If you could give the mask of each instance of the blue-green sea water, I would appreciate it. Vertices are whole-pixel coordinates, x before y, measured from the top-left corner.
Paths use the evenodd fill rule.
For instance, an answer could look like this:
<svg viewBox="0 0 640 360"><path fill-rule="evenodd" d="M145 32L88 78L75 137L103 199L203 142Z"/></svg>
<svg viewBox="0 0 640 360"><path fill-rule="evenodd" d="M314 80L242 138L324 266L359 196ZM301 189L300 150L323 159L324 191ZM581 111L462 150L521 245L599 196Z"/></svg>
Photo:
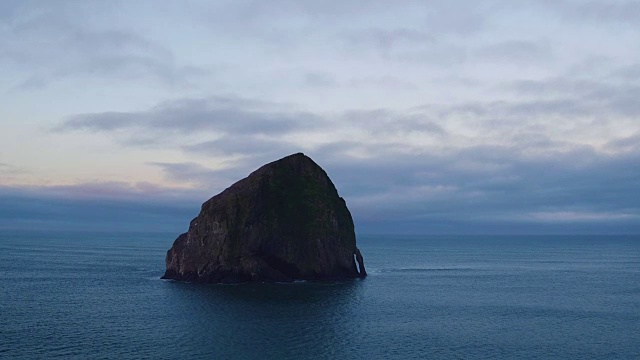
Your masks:
<svg viewBox="0 0 640 360"><path fill-rule="evenodd" d="M640 236L360 236L358 240L370 275L366 279L341 282L237 285L202 285L160 280L164 267L164 257L176 234L148 234L32 233L0 232L0 358L13 359L55 358L70 359L108 358L113 359L413 359L640 359Z"/></svg>

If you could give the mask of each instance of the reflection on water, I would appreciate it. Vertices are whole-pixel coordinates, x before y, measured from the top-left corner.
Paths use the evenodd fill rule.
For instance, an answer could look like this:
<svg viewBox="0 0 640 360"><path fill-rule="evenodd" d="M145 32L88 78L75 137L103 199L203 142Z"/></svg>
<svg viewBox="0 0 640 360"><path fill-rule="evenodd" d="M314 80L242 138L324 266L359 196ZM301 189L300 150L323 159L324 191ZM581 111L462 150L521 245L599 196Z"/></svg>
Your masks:
<svg viewBox="0 0 640 360"><path fill-rule="evenodd" d="M341 302L353 300L361 284L366 279L350 279L350 280L327 282L309 282L275 283L244 284L232 285L211 285L195 284L172 281L165 281L171 291L171 296L176 296L205 298L209 301L229 301L246 304L257 304L261 306L271 303L282 305L300 303L311 304L328 302L336 305Z"/></svg>
<svg viewBox="0 0 640 360"><path fill-rule="evenodd" d="M165 297L179 316L171 331L175 334L178 346L198 349L198 354L219 357L245 358L260 357L278 358L322 353L322 357L337 355L347 345L357 327L357 323L353 313L354 305L362 300L361 289L365 280L355 279L341 282L316 282L281 284L203 285L165 281ZM262 349L258 354L255 349Z"/></svg>

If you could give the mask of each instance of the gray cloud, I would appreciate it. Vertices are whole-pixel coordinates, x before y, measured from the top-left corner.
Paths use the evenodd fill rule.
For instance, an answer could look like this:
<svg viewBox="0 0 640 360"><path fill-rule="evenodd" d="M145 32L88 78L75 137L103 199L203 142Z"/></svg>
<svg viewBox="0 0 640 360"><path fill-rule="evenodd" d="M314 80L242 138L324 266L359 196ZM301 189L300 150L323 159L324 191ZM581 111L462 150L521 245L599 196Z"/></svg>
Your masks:
<svg viewBox="0 0 640 360"><path fill-rule="evenodd" d="M473 52L474 58L487 59L487 60L526 63L534 62L549 61L553 58L552 48L548 43L544 43L531 41L515 40L511 40L484 46Z"/></svg>
<svg viewBox="0 0 640 360"><path fill-rule="evenodd" d="M419 1L399 1L393 11L389 11L389 4L385 1L376 1L357 0L337 2L302 2L285 0L277 2L277 7L260 1L238 2L229 2L216 6L201 6L197 10L217 31L232 32L236 34L257 37L263 40L278 42L297 36L308 37L327 24L332 24L334 29L350 29L354 24L354 19L363 19L365 24L369 25L373 23L379 26L368 30L378 34L377 39L372 39L374 44L419 40L423 38L422 30L438 35L446 34L467 35L483 28L486 20L483 14L490 7L477 4L452 3L448 1L439 0L426 3ZM396 29L388 29L386 25L398 23L397 18L403 19L402 23L412 22L422 25L420 30L408 27ZM354 37L362 40L370 36L364 35L361 39L357 32L337 31L339 37ZM293 23L300 26L296 33L287 35L287 27ZM238 18L247 19L246 24L234 20Z"/></svg>
<svg viewBox="0 0 640 360"><path fill-rule="evenodd" d="M615 70L612 75L618 78L623 81L636 82L640 79L640 62L632 65L626 66Z"/></svg>
<svg viewBox="0 0 640 360"><path fill-rule="evenodd" d="M341 193L347 200L362 231L375 228L406 226L410 232L451 231L455 229L478 229L479 224L503 226L510 231L518 231L534 223L543 232L562 224L575 230L588 223L616 224L626 231L632 228L637 232L640 219L640 196L636 189L640 176L640 150L610 154L599 152L588 146L574 146L569 149L541 136L537 141L504 146L475 146L447 152L431 152L403 153L389 148L381 149L375 146L354 142L333 143L306 152L326 169ZM234 172L234 181L243 177L266 161L253 159ZM366 149L370 156L365 159L350 156L349 151L355 148ZM531 148L547 148L547 154L541 156L530 153ZM626 146L636 139L629 138L616 142L614 146ZM214 172L207 175L208 179L216 179ZM174 170L187 175L178 165ZM446 225L455 227L448 230L441 227ZM228 168L216 176L223 177Z"/></svg>
<svg viewBox="0 0 640 360"><path fill-rule="evenodd" d="M432 226L436 228L444 224L475 227L479 223L486 222L510 227L516 223L535 223L545 229L545 223L582 224L592 221L606 222L617 219L637 229L640 219L640 196L636 189L640 176L640 152L614 155L602 154L588 148L553 153L543 158L529 156L526 146L491 147L479 146L444 154L423 153L412 155L390 155L386 157L377 156L368 160L343 158L329 162L326 167L345 196L361 225L381 221L397 224L410 224L414 231L429 231Z"/></svg>
<svg viewBox="0 0 640 360"><path fill-rule="evenodd" d="M168 85L189 86L193 79L205 75L208 71L196 66L179 64L171 50L149 39L127 30L119 29L99 29L86 24L83 20L87 17L86 11L100 11L98 4L87 7L79 6L73 2L58 2L54 3L38 2L36 7L26 2L16 6L10 6L11 15L4 20L4 27L0 29L0 61L4 61L19 69L28 69L31 74L22 82L15 85L12 90L28 90L45 86L52 81L80 76L89 77L105 76L130 81L134 79L154 79Z"/></svg>
<svg viewBox="0 0 640 360"><path fill-rule="evenodd" d="M198 196L199 191L197 191L181 188L172 188L158 185L146 182L132 183L114 181L110 182L93 181L71 185L32 186L23 186L15 188L21 193L36 197L40 196L59 199L88 200L108 200L133 201L148 200L152 202L156 199L166 201L180 199L192 199ZM11 191L12 187L5 187L1 189L5 192Z"/></svg>
<svg viewBox="0 0 640 360"><path fill-rule="evenodd" d="M157 163L171 180L194 184L213 190L222 188L264 163L288 154L303 150L328 166L357 210L357 217L365 223L384 216L394 223L407 220L453 223L458 215L467 221L548 222L555 217L565 223L576 223L588 219L631 221L638 215L638 208L629 200L638 195L622 196L624 192L632 193L638 174L631 170L637 166L636 136L618 137L608 133L602 152L580 138L565 135L590 129L596 137L599 131L615 128L621 124L632 127L634 117L640 114L633 100L638 91L633 84L611 83L613 78L585 80L568 77L511 82L506 88L522 96L516 99L478 102L461 102L453 105L433 104L402 111L385 109L348 111L332 115L292 111L292 107L232 97L170 102L141 113L84 115L68 120L58 130L85 129L108 131L120 130L161 131L186 135L203 131L219 132L217 139L179 146L183 152L229 159L229 167L222 170L206 169L197 164L175 164ZM311 146L296 141L291 132L309 130L338 134L350 129L369 136L362 139L328 138L321 145ZM422 136L423 143L404 143L398 135ZM463 135L453 124L464 124L463 133L473 129L473 133ZM604 191L598 189L600 184L613 184ZM235 119L228 124L221 119Z"/></svg>
<svg viewBox="0 0 640 360"><path fill-rule="evenodd" d="M424 47L428 45L433 44L435 40L434 36L429 34L422 30L406 28L380 29L374 28L344 33L344 37L346 41L346 46L351 49L355 47L373 47L381 56L386 57L390 56L395 51L402 50L402 48L418 46L419 47Z"/></svg>
<svg viewBox="0 0 640 360"><path fill-rule="evenodd" d="M358 90L368 89L372 87L383 87L388 90L411 92L416 91L420 88L415 82L388 75L382 75L382 76L356 77L351 79L346 82L346 86L352 87Z"/></svg>
<svg viewBox="0 0 640 360"><path fill-rule="evenodd" d="M606 149L616 152L640 152L640 132L637 133L630 136L616 139L609 141L605 146Z"/></svg>
<svg viewBox="0 0 640 360"><path fill-rule="evenodd" d="M283 154L294 153L298 145L280 140L262 139L247 135L237 135L225 137L215 140L203 142L191 145L187 145L183 147L184 151L212 155L230 156L234 155L249 156L262 155L260 156L274 157L278 153Z"/></svg>
<svg viewBox="0 0 640 360"><path fill-rule="evenodd" d="M76 130L101 131L109 131L133 129L142 129L159 133L171 134L178 133L211 132L223 134L251 133L258 134L284 133L303 128L313 127L319 118L311 113L279 110L277 104L270 104L246 99L231 97L212 97L205 99L186 99L164 102L147 111L137 112L111 112L73 115L53 130L60 132Z"/></svg>
<svg viewBox="0 0 640 360"><path fill-rule="evenodd" d="M508 86L512 89L524 95L533 95L537 96L550 95L556 95L576 94L578 93L583 94L598 88L601 85L592 79L590 80L563 78L552 78L554 79L538 80L518 80L513 82Z"/></svg>
<svg viewBox="0 0 640 360"><path fill-rule="evenodd" d="M392 60L417 64L423 64L433 65L437 67L456 66L461 65L471 59L470 57L468 49L462 46L456 45L453 43L439 43L439 44L422 49L416 48L412 48L404 51L400 51L392 57Z"/></svg>
<svg viewBox="0 0 640 360"><path fill-rule="evenodd" d="M371 157L365 159L349 156L349 150L366 144L346 142L331 144L306 153L325 168L351 209L360 233L381 232L448 233L507 232L640 232L640 194L637 190L640 174L640 151L636 149L613 154L603 153L586 146L552 152L543 157L530 155L528 144L504 146L475 146L448 152L400 153L369 146ZM9 204L23 202L12 218L37 219L55 215L57 206L63 206L70 215L78 209L90 214L93 206L102 208L94 213L110 219L114 216L108 212L126 208L145 215L139 219L149 219L149 214L161 212L166 219L172 213L194 215L200 203L231 184L262 164L262 160L252 160L241 168L210 169L195 163L155 163L173 180L200 185L198 190L184 190L158 187L149 184L95 183L61 187L34 188L25 190L7 189L0 191L0 197L13 197ZM24 205L25 195L47 209ZM616 145L624 146L636 139L621 139ZM141 220L137 226L146 227L151 225ZM180 215L181 220L188 221L188 216ZM86 214L79 217L89 219Z"/></svg>
<svg viewBox="0 0 640 360"><path fill-rule="evenodd" d="M17 167L10 164L4 163L0 163L0 171L5 172L15 173L19 173L26 172L25 170Z"/></svg>
<svg viewBox="0 0 640 360"><path fill-rule="evenodd" d="M422 132L437 136L444 136L448 133L432 118L432 114L421 112L403 112L393 111L386 109L375 109L373 110L358 110L346 111L339 116L343 123L354 125L363 131L378 135L386 135L411 132L413 133Z"/></svg>
<svg viewBox="0 0 640 360"><path fill-rule="evenodd" d="M17 229L35 231L41 230L46 231L58 230L73 231L81 230L92 231L123 231L168 232L175 233L183 231L189 220L197 214L199 201L193 201L193 192L171 190L139 184L135 186L119 183L90 183L70 186L38 187L14 187L0 186L0 229Z"/></svg>
<svg viewBox="0 0 640 360"><path fill-rule="evenodd" d="M329 74L321 72L309 72L304 75L304 83L311 87L326 88L330 88L339 84L334 77Z"/></svg>
<svg viewBox="0 0 640 360"><path fill-rule="evenodd" d="M558 77L550 79L517 81L509 86L523 95L536 97L532 100L523 101L513 106L509 106L511 113L524 115L525 113L532 114L549 115L554 114L571 117L585 116L609 118L614 116L621 117L635 117L640 116L640 106L636 100L640 93L640 86L632 82L619 82L617 75L620 71L615 71L602 79L592 78L587 80L578 78L564 77Z"/></svg>
<svg viewBox="0 0 640 360"><path fill-rule="evenodd" d="M391 7L384 1L306 2L295 1L261 2L139 3L127 5L127 15L117 5L97 2L4 2L0 4L0 60L11 83L17 81L8 103L15 102L18 116L37 117L27 111L26 93L60 80L75 80L34 107L44 114L74 113L44 136L62 136L70 140L88 134L110 136L121 145L174 152L171 159L181 156L185 161L169 162L148 150L141 165L155 165L176 189L149 184L84 183L77 186L7 189L3 196L16 192L10 206L42 197L52 210L39 215L53 216L55 206L62 206L70 217L75 203L85 211L107 200L134 206L134 202L171 210L173 202L188 199L196 205L264 163L302 150L327 169L353 210L360 230L446 231L531 229L554 230L559 223L578 231L588 222L624 231L638 231L638 172L640 95L638 59L632 39L637 27L637 1L513 1L459 2L439 1L401 1ZM84 95L86 80L98 80L112 94L127 93L131 81L145 88L125 100L84 97L89 103L75 104L75 95ZM171 30L157 27L162 14L171 13ZM177 99L173 86L187 86L196 85ZM154 102L158 105L135 111L123 111ZM16 170L0 164L2 175ZM227 92L241 96L218 96Z"/></svg>
<svg viewBox="0 0 640 360"><path fill-rule="evenodd" d="M157 166L161 168L165 174L165 176L171 180L182 182L193 183L200 184L198 185L214 182L216 175L219 171L207 168L199 164L191 162L175 163L152 162L150 165Z"/></svg>
<svg viewBox="0 0 640 360"><path fill-rule="evenodd" d="M17 167L13 165L5 163L0 163L0 181L14 180L21 175L25 175L29 173L29 171L21 167Z"/></svg>
<svg viewBox="0 0 640 360"><path fill-rule="evenodd" d="M638 19L640 19L640 2L636 1L607 1L603 0L582 2L584 1L568 1L558 1L556 5L552 0L552 7L557 7L560 11L562 15L568 18L582 21L589 20L603 22L610 22L622 24L627 24L636 26L640 23Z"/></svg>
<svg viewBox="0 0 640 360"><path fill-rule="evenodd" d="M248 174L247 170L234 161L233 166L229 166L216 169L209 168L197 163L191 162L166 163L164 162L153 162L148 164L155 166L160 167L165 177L171 181L185 184L189 184L194 187L193 193L201 194L201 201L221 191L235 182Z"/></svg>

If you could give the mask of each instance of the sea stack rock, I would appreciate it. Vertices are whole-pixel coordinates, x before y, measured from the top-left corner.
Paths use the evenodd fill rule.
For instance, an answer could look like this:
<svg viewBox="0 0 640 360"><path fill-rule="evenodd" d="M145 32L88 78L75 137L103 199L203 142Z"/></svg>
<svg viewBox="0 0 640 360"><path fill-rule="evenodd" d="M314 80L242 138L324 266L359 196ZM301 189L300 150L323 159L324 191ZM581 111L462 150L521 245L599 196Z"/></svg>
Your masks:
<svg viewBox="0 0 640 360"><path fill-rule="evenodd" d="M362 255L356 245L353 219L345 203L324 170L304 154L298 153L265 165L204 203L198 216L191 221L188 231L177 238L167 254L164 278L192 282L227 283L340 279L362 277L366 276Z"/></svg>

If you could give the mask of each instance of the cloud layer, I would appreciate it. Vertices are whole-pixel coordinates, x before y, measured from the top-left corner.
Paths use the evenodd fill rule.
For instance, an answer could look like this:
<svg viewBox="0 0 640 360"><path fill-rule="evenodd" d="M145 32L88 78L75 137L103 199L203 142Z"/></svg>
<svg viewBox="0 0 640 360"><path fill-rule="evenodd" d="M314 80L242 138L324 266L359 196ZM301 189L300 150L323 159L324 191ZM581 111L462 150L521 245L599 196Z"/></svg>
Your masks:
<svg viewBox="0 0 640 360"><path fill-rule="evenodd" d="M3 2L0 11L0 75L7 79L0 111L4 131L0 135L0 196L17 211L9 219L45 218L59 221L72 215L52 217L38 207L40 197L50 209L77 201L83 211L108 199L108 210L147 214L157 205L161 216L187 217L183 206L200 203L264 163L303 150L327 170L351 208L360 232L504 233L509 232L640 232L640 121L640 30L638 1L437 1L400 1L391 8L386 1L353 1L323 3L291 1L177 2L112 2ZM109 152L110 165L99 163Z"/></svg>

